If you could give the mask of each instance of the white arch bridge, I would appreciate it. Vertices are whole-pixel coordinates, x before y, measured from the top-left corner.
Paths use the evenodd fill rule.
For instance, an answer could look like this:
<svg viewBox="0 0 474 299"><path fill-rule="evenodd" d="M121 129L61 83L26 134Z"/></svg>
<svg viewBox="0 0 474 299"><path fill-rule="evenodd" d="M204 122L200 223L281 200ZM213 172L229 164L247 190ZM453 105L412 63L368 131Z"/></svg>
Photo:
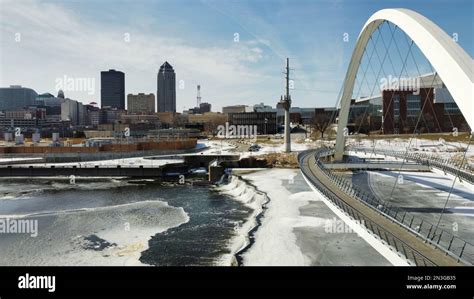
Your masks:
<svg viewBox="0 0 474 299"><path fill-rule="evenodd" d="M335 160L341 160L343 156L345 143L345 130L348 120L350 105L356 77L366 47L371 36L382 23L387 21L395 25L407 34L431 63L465 117L471 129L474 130L473 80L473 60L453 39L435 24L423 16L413 11L406 9L385 9L377 12L368 19L360 33L353 52L343 85L342 95L340 101L340 108L336 144Z"/></svg>
<svg viewBox="0 0 474 299"><path fill-rule="evenodd" d="M435 72L433 78L439 76L444 86L449 92L472 130L474 130L473 79L473 59L447 34L431 21L416 12L406 9L385 9L377 12L370 17L361 30L354 48L341 91L339 115L335 148L321 148L300 153L298 157L301 170L307 182L326 198L333 207L344 213L352 220L362 220L366 229L376 235L380 241L399 254L405 257L409 264L422 265L474 265L474 245L470 234L467 241L452 231L444 228L441 219L445 211L456 179L470 185L474 182L473 168L464 164L473 133L469 137L469 143L460 164L453 164L451 159L438 159L419 153L411 153L407 151L381 150L374 147L369 149L355 148L356 151L368 152L372 155L395 157L399 162L395 165L383 160L378 166L371 165L365 169L384 168L399 169L398 175L416 163L429 169L435 168L455 177L443 208L435 208L438 219L431 223L432 219L422 216L403 207L394 206L391 201L398 182L396 175L389 198L382 198L369 190L354 183L352 179L338 173L338 163L343 162L349 113L355 85L360 66L372 35L385 23L390 23L400 30L411 39L411 45L416 44ZM346 169L364 170L365 160L361 159ZM421 107L417 125L424 113ZM418 130L415 125L413 138ZM343 165L351 165L349 160Z"/></svg>

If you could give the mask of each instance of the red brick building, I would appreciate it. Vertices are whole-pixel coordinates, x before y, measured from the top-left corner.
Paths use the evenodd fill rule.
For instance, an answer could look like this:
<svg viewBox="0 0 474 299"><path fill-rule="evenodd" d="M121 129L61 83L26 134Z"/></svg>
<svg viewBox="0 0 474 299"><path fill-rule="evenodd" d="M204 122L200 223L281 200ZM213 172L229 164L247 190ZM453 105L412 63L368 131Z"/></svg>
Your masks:
<svg viewBox="0 0 474 299"><path fill-rule="evenodd" d="M411 91L391 90L385 90L382 92L383 120L383 126L384 134L403 134L412 133L416 128L419 133L427 133L452 132L452 126L446 127L444 103L435 103L434 88L420 88L418 92Z"/></svg>

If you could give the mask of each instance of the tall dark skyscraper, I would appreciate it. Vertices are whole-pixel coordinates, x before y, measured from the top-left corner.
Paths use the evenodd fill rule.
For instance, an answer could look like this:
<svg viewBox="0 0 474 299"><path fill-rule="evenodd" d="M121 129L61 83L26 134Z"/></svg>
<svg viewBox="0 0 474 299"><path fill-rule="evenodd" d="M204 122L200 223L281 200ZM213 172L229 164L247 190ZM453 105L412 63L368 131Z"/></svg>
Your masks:
<svg viewBox="0 0 474 299"><path fill-rule="evenodd" d="M123 72L112 70L101 72L101 107L110 107L120 109L125 109L125 77Z"/></svg>
<svg viewBox="0 0 474 299"><path fill-rule="evenodd" d="M157 80L157 112L176 112L176 82L175 73L173 67L166 61L160 68L158 73Z"/></svg>

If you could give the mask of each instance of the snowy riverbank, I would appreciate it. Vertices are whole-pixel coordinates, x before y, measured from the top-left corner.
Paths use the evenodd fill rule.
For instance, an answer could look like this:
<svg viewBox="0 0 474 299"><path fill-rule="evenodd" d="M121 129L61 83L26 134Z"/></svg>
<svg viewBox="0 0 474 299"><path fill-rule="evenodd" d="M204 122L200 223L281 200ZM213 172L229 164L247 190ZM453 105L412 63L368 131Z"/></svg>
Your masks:
<svg viewBox="0 0 474 299"><path fill-rule="evenodd" d="M263 214L265 207L269 200L266 194L259 191L253 186L244 180L239 176L234 175L230 177L230 181L228 184L217 187L217 191L232 197L232 198L241 202L246 206L252 209L252 213L249 217L247 221L240 226L236 228L236 236L231 241L229 246L230 254L223 256L222 259L221 264L226 265L236 265L240 262L236 260L236 256L248 248L251 244L251 232L258 228L258 220Z"/></svg>
<svg viewBox="0 0 474 299"><path fill-rule="evenodd" d="M233 243L233 250L248 244L248 239L242 242L242 236L248 237L248 233L256 224L254 217L261 212L262 201L255 199L255 190L253 186L257 186L258 191L265 193L269 199L262 216L259 220L260 224L253 233L254 239L250 247L242 253L241 257L243 266L298 266L321 265L391 265L388 261L360 236L352 231L330 231L334 226L342 224L344 227L344 222L331 211L321 199L319 194L312 191L303 179L299 171L292 169L267 169L239 175L241 179L234 179L225 187L225 192L246 203L251 205L255 212L247 223L239 229L240 239L236 238ZM252 186L247 185L245 181L250 182Z"/></svg>

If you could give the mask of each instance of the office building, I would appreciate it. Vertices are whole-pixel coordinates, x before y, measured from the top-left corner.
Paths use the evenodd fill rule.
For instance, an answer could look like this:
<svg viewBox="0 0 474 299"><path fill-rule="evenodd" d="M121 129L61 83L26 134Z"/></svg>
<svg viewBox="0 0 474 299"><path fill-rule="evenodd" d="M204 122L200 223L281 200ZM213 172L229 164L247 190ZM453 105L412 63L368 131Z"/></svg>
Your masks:
<svg viewBox="0 0 474 299"><path fill-rule="evenodd" d="M211 112L211 107L213 106L209 103L203 102L205 103L200 103L199 108L199 112L202 114L209 112Z"/></svg>
<svg viewBox="0 0 474 299"><path fill-rule="evenodd" d="M244 112L242 113L228 113L228 119L229 125L242 126L257 126L257 134L277 134L276 112Z"/></svg>
<svg viewBox="0 0 474 299"><path fill-rule="evenodd" d="M140 93L136 95L130 94L127 95L127 110L129 114L151 114L155 113L155 98L154 94L148 94Z"/></svg>
<svg viewBox="0 0 474 299"><path fill-rule="evenodd" d="M101 108L107 107L119 109L125 109L125 77L124 72L112 70L101 72Z"/></svg>
<svg viewBox="0 0 474 299"><path fill-rule="evenodd" d="M234 105L230 106L226 106L222 108L222 112L225 114L236 113L240 113L249 112L253 111L253 107L250 107L246 105Z"/></svg>
<svg viewBox="0 0 474 299"><path fill-rule="evenodd" d="M31 107L23 109L15 110L11 110L0 112L0 128L10 128L12 129L17 127L26 128L37 128L41 127L46 120L46 109L42 108Z"/></svg>
<svg viewBox="0 0 474 299"><path fill-rule="evenodd" d="M35 101L38 94L32 89L23 87L19 85L11 85L10 87L0 88L0 111L11 110L17 110L25 108L29 106L35 105Z"/></svg>
<svg viewBox="0 0 474 299"><path fill-rule="evenodd" d="M46 112L49 117L58 116L60 117L61 113L61 103L65 100L64 97L56 97L53 95L49 93L45 93L38 95L36 98L36 102L35 106L42 107L46 109ZM61 95L64 96L64 94Z"/></svg>
<svg viewBox="0 0 474 299"><path fill-rule="evenodd" d="M61 104L61 120L63 121L67 121L71 122L71 125L77 126L81 126L85 124L85 119L86 113L84 107L84 105L80 102L66 98Z"/></svg>
<svg viewBox="0 0 474 299"><path fill-rule="evenodd" d="M175 72L172 66L166 61L160 68L157 77L157 112L176 112L176 77Z"/></svg>
<svg viewBox="0 0 474 299"><path fill-rule="evenodd" d="M95 106L91 103L91 104L84 105L85 115L85 121L84 125L88 126L97 127L100 123L101 113L100 108L99 108Z"/></svg>
<svg viewBox="0 0 474 299"><path fill-rule="evenodd" d="M100 110L100 124L113 124L116 122L120 121L121 116L122 114L126 114L126 111L121 109L107 107Z"/></svg>
<svg viewBox="0 0 474 299"><path fill-rule="evenodd" d="M408 86L401 85L396 88L385 88L382 92L381 96L375 96L368 98L363 98L352 101L349 116L348 127L350 131L366 133L372 131L383 129L380 133L387 134L407 134L416 131L420 133L430 133L453 132L454 127L460 132L469 132L470 128L451 95L438 75L431 73L416 78L414 86Z"/></svg>

